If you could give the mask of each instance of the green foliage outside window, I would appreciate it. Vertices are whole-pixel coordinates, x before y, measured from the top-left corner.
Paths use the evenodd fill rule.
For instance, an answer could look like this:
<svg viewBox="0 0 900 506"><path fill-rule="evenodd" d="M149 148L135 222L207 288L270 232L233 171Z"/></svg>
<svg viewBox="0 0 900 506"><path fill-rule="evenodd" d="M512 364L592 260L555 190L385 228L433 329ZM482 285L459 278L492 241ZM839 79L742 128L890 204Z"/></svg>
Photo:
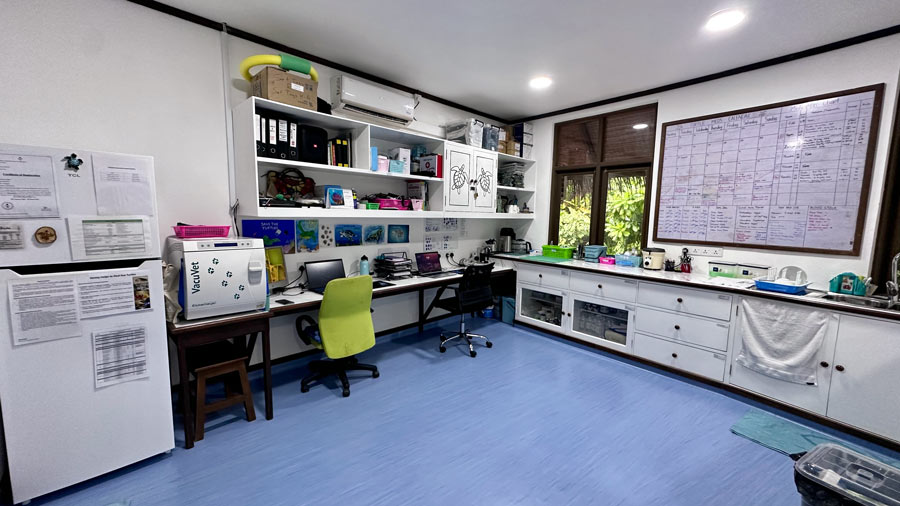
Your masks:
<svg viewBox="0 0 900 506"><path fill-rule="evenodd" d="M605 219L605 243L608 254L619 254L632 250L641 250L641 229L643 222L645 191L645 178L638 176L617 177L610 176L607 197Z"/></svg>

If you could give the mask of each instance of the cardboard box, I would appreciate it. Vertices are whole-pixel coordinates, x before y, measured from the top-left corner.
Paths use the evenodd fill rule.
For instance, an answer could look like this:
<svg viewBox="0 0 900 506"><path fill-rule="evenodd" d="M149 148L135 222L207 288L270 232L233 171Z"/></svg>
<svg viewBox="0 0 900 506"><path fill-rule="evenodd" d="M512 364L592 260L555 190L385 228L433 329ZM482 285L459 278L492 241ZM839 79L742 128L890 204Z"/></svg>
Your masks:
<svg viewBox="0 0 900 506"><path fill-rule="evenodd" d="M516 156L520 156L521 146L520 142L513 141L509 141L507 144L507 153Z"/></svg>
<svg viewBox="0 0 900 506"><path fill-rule="evenodd" d="M507 142L504 138L504 140L499 140L498 142L497 151L500 153L507 153ZM500 131L503 132L503 130Z"/></svg>
<svg viewBox="0 0 900 506"><path fill-rule="evenodd" d="M317 91L318 83L302 76L271 66L266 66L251 79L251 91L254 96L314 111L317 111Z"/></svg>
<svg viewBox="0 0 900 506"><path fill-rule="evenodd" d="M442 156L437 154L428 154L430 155L425 155L419 158L419 172L432 172L438 178L442 177Z"/></svg>
<svg viewBox="0 0 900 506"><path fill-rule="evenodd" d="M403 164L403 172L409 175L411 168L411 150L407 148L398 147L390 149L389 153L390 159L401 161Z"/></svg>
<svg viewBox="0 0 900 506"><path fill-rule="evenodd" d="M532 159L533 153L532 151L534 147L530 144L525 144L521 144L520 152L519 156L526 159Z"/></svg>
<svg viewBox="0 0 900 506"><path fill-rule="evenodd" d="M404 163L400 160L389 160L389 172L394 173L409 173L404 171Z"/></svg>

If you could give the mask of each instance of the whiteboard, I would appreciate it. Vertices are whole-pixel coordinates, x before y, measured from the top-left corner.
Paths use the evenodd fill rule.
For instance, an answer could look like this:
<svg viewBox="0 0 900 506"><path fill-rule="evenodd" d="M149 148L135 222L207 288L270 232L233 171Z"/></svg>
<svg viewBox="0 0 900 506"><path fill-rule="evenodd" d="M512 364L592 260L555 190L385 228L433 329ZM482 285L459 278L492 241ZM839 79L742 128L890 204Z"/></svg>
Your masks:
<svg viewBox="0 0 900 506"><path fill-rule="evenodd" d="M854 255L858 254L871 174L879 115L884 84L715 115L666 123L662 130L654 239L658 241L821 252Z"/></svg>

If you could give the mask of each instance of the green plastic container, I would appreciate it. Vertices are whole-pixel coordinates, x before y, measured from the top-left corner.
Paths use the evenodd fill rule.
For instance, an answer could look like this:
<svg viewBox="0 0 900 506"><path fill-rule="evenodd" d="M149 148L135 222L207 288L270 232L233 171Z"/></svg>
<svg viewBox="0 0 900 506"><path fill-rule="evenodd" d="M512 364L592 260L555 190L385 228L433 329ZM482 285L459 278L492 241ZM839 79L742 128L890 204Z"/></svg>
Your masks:
<svg viewBox="0 0 900 506"><path fill-rule="evenodd" d="M573 257L574 248L570 247L565 247L554 245L542 245L542 255L546 257L569 259Z"/></svg>
<svg viewBox="0 0 900 506"><path fill-rule="evenodd" d="M380 206L380 204L378 203L366 203L366 209L369 210L378 210Z"/></svg>

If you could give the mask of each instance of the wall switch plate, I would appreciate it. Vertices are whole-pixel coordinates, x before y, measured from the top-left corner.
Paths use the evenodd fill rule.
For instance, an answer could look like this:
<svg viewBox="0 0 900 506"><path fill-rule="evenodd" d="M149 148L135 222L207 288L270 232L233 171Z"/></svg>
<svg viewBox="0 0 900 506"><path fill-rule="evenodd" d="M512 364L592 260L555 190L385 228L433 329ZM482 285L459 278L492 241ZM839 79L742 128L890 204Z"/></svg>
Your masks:
<svg viewBox="0 0 900 506"><path fill-rule="evenodd" d="M723 257L723 248L719 247L703 246L689 246L688 249L690 255L695 256L718 257Z"/></svg>

